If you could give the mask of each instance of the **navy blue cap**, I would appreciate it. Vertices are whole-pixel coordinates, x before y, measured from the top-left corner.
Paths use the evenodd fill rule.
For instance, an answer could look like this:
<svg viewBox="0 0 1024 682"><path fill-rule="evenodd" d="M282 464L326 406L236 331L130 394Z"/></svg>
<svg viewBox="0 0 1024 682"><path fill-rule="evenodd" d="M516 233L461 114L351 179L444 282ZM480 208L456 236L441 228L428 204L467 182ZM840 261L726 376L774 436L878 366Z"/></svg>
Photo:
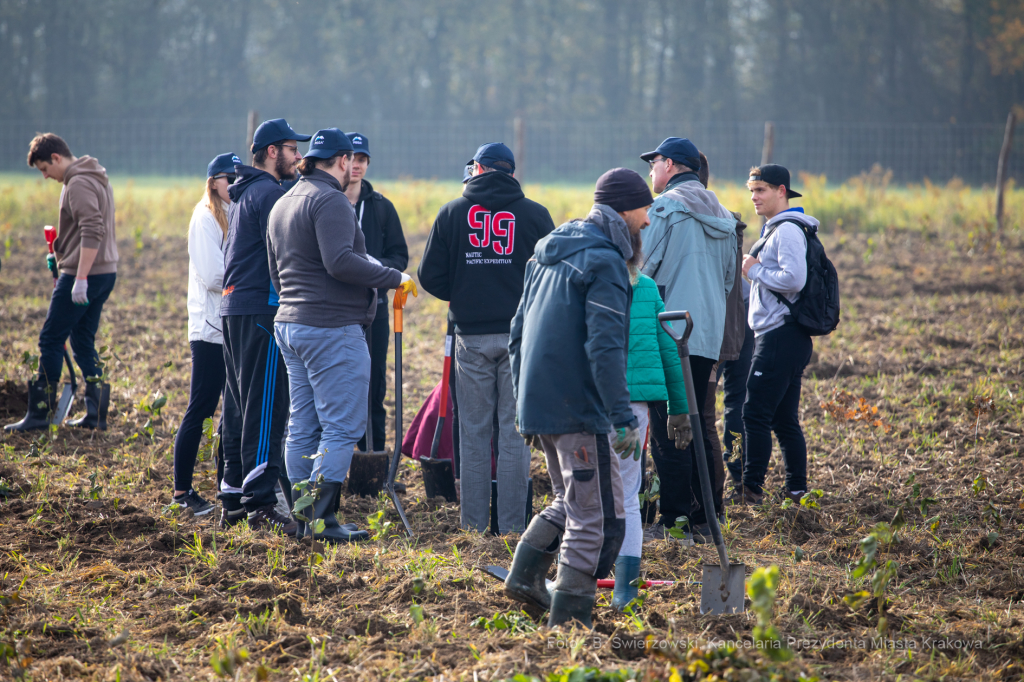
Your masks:
<svg viewBox="0 0 1024 682"><path fill-rule="evenodd" d="M511 173L515 171L515 162L513 153L504 143L488 143L479 147L473 158L474 161L490 168ZM511 167L511 172L493 165L498 161L508 163Z"/></svg>
<svg viewBox="0 0 1024 682"><path fill-rule="evenodd" d="M770 185L779 186L785 186L787 191L787 198L794 198L801 197L803 195L791 189L791 178L789 170L783 166L776 164L765 164L750 172L749 181L762 181Z"/></svg>
<svg viewBox="0 0 1024 682"><path fill-rule="evenodd" d="M325 159L329 159L340 152L355 151L352 142L346 134L336 127L318 130L312 137L309 150L304 156Z"/></svg>
<svg viewBox="0 0 1024 682"><path fill-rule="evenodd" d="M306 141L310 139L310 135L303 135L295 132L283 118L264 121L255 131L251 148L253 153L270 145L287 140Z"/></svg>
<svg viewBox="0 0 1024 682"><path fill-rule="evenodd" d="M235 173L235 165L242 165L239 157L232 153L225 153L217 156L208 164L208 177L213 177L220 174L231 174Z"/></svg>
<svg viewBox="0 0 1024 682"><path fill-rule="evenodd" d="M365 135L358 133L348 133L347 136L351 142L355 153L360 153L364 154L368 157L371 157L368 141Z"/></svg>
<svg viewBox="0 0 1024 682"><path fill-rule="evenodd" d="M699 152L695 145L687 138L668 137L660 144L657 149L640 155L642 160L650 162L658 155L671 159L675 162L687 166L696 172L700 166Z"/></svg>
<svg viewBox="0 0 1024 682"><path fill-rule="evenodd" d="M475 168L475 161L472 159L470 159L464 168L464 174L462 182L464 184L468 182L473 176Z"/></svg>

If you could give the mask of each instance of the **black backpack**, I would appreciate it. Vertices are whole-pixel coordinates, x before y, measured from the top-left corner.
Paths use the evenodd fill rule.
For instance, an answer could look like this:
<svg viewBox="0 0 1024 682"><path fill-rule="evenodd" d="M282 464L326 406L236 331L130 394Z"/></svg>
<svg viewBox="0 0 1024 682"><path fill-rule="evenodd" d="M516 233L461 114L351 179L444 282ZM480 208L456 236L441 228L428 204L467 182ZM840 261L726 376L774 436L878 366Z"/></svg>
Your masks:
<svg viewBox="0 0 1024 682"><path fill-rule="evenodd" d="M836 329L840 321L840 301L838 277L836 269L828 258L815 230L811 230L808 225L797 219L789 219L775 224L770 231L752 246L749 255L757 257L767 240L782 222L789 222L798 225L803 231L807 240L806 260L807 264L807 278L797 303L792 303L779 293L769 289L788 309L790 313L787 318L810 336L823 336L829 334Z"/></svg>

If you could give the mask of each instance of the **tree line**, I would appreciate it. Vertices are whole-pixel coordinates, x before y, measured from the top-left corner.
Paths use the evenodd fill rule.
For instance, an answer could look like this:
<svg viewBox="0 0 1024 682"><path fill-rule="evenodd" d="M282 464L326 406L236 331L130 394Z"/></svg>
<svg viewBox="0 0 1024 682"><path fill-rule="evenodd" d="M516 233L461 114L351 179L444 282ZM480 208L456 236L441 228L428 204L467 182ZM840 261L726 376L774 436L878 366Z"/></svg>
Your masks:
<svg viewBox="0 0 1024 682"><path fill-rule="evenodd" d="M1001 123L1012 106L1024 104L1024 0L507 0L499 3L474 0L109 0L0 0L0 119L32 119L243 116L251 108L267 115L328 114L344 119L576 119L743 120Z"/></svg>

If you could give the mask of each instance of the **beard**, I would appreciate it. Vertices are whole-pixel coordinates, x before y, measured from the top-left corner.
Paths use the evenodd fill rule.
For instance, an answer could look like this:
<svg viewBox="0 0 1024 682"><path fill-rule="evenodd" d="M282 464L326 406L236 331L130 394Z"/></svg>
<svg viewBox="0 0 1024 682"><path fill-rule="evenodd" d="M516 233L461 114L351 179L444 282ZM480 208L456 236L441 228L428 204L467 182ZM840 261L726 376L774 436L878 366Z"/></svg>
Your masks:
<svg viewBox="0 0 1024 682"><path fill-rule="evenodd" d="M293 163L289 165L285 160L283 155L276 156L275 165L275 172L280 179L285 180L291 180L295 178L295 164Z"/></svg>
<svg viewBox="0 0 1024 682"><path fill-rule="evenodd" d="M627 260L626 264L631 276L635 276L639 271L643 261L642 244L641 232L638 230L635 233L630 231L630 242L632 250L632 256Z"/></svg>
<svg viewBox="0 0 1024 682"><path fill-rule="evenodd" d="M342 187L342 191L346 191L351 183L351 168L346 169L346 170L341 183Z"/></svg>

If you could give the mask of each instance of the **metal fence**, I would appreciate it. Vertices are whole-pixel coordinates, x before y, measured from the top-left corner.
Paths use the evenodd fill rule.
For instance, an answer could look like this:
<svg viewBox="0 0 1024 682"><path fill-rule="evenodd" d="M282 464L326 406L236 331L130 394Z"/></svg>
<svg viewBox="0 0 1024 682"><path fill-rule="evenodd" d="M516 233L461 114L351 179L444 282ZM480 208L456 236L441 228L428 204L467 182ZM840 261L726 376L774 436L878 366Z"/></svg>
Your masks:
<svg viewBox="0 0 1024 682"><path fill-rule="evenodd" d="M646 172L637 154L654 148L665 136L689 136L709 158L713 175L724 180L743 181L750 167L760 162L764 131L764 122L705 122L683 123L640 121L591 122L524 120L518 128L510 121L354 121L295 118L289 119L295 129L306 132L333 125L368 136L373 156L370 178L410 177L460 180L463 166L481 142L504 141L517 152L520 174L529 182L591 182L608 167L623 166ZM841 182L871 169L876 164L893 172L893 182L945 182L955 177L971 185L993 184L1004 128L1000 125L836 123L775 122L774 161L794 170L826 175L830 182ZM54 131L66 139L75 153L94 155L113 174L144 175L202 175L210 158L223 151L243 152L247 125L244 118L194 119L0 120L0 171L24 171L28 140L38 131ZM1012 151L1009 176L1024 182L1024 134L1018 134Z"/></svg>

